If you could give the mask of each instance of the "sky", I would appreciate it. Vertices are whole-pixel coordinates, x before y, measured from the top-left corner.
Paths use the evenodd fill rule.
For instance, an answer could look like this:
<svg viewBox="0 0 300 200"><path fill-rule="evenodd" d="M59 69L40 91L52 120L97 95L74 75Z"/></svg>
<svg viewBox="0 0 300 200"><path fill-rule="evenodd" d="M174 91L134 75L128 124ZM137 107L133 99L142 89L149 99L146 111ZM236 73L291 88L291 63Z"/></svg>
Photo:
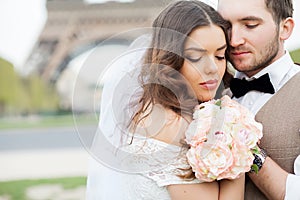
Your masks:
<svg viewBox="0 0 300 200"><path fill-rule="evenodd" d="M42 30L47 18L47 13L45 5L46 0L0 0L0 25L1 29L0 34L0 56L8 60L13 63L17 70L22 70L22 67L28 57L36 42L38 37ZM294 0L294 9L295 7L294 17L296 24L294 31L290 39L286 42L286 46L288 50L292 50L300 47L300 0ZM86 2L91 3L113 1L111 0L85 0ZM205 1L212 2L214 7L217 0L202 0ZM131 2L134 0L118 0L124 2Z"/></svg>
<svg viewBox="0 0 300 200"><path fill-rule="evenodd" d="M0 34L0 56L12 62L15 66L20 68L24 63L28 57L43 27L46 21L46 13L45 0L0 0L0 25L1 29Z"/></svg>

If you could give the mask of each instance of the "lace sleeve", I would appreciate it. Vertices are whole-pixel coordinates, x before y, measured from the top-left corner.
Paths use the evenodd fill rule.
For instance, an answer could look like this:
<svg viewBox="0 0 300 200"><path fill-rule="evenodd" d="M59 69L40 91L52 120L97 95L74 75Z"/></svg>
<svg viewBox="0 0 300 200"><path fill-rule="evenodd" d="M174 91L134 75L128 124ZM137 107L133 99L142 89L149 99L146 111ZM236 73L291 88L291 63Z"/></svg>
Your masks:
<svg viewBox="0 0 300 200"><path fill-rule="evenodd" d="M191 169L186 157L187 148L168 144L155 139L140 137L134 137L131 144L123 147L128 152L132 153L132 156L125 158L122 164L131 165L136 172L154 181L159 187L175 184L187 184L200 183L204 181L196 179L184 179L183 177L189 173Z"/></svg>

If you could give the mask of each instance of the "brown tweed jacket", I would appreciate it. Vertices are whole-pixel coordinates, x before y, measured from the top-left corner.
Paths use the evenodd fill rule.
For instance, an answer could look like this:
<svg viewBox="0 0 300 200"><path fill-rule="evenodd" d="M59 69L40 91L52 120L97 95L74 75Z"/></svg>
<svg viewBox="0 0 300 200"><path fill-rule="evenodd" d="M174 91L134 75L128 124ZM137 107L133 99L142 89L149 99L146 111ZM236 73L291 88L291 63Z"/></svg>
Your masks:
<svg viewBox="0 0 300 200"><path fill-rule="evenodd" d="M260 146L265 149L269 156L286 171L290 173L294 173L294 161L299 154L300 156L300 73L298 73L284 85L262 108L256 115L256 120L262 123L264 135L261 141ZM254 185L250 179L246 181L245 190L245 200L263 200L267 199Z"/></svg>

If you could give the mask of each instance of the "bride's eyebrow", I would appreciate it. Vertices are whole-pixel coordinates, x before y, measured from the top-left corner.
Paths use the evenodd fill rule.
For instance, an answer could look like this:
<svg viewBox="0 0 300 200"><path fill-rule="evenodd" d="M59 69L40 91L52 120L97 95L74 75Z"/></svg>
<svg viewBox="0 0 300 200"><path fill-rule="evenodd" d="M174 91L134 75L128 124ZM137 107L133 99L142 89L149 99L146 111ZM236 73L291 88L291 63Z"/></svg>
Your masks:
<svg viewBox="0 0 300 200"><path fill-rule="evenodd" d="M227 48L227 44L224 44L224 45L218 48L217 47L217 51L223 50L223 49Z"/></svg>
<svg viewBox="0 0 300 200"><path fill-rule="evenodd" d="M195 47L190 47L183 50L186 51L194 51L205 52L208 50L204 49Z"/></svg>
<svg viewBox="0 0 300 200"><path fill-rule="evenodd" d="M207 50L205 49L194 47L188 47L190 48L186 48L185 51L196 51L203 52L207 52ZM227 48L227 44L222 45L221 47L217 48L217 51L223 50L223 49Z"/></svg>

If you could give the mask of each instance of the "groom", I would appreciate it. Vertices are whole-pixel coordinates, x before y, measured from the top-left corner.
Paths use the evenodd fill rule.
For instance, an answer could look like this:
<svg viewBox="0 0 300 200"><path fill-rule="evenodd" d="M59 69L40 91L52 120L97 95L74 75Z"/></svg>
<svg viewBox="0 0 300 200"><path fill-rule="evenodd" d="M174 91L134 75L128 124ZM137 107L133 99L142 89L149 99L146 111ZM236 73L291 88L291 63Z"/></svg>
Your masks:
<svg viewBox="0 0 300 200"><path fill-rule="evenodd" d="M248 173L250 179L246 183L246 188L245 199L254 200L259 199L270 199L275 200L280 199L291 200L300 199L300 108L300 100L299 96L300 92L300 67L294 64L289 54L285 49L284 42L291 34L294 26L294 22L292 18L293 10L292 0L253 0L249 1L233 0L219 0L218 9L222 16L230 22L232 26L229 31L230 43L228 54L229 59L237 71L235 78L231 83L230 88L233 94L234 99L250 109L256 115L256 119L262 123L264 127L264 136L259 146L263 149L256 157L254 162L259 165L259 170L258 174L252 173Z"/></svg>

